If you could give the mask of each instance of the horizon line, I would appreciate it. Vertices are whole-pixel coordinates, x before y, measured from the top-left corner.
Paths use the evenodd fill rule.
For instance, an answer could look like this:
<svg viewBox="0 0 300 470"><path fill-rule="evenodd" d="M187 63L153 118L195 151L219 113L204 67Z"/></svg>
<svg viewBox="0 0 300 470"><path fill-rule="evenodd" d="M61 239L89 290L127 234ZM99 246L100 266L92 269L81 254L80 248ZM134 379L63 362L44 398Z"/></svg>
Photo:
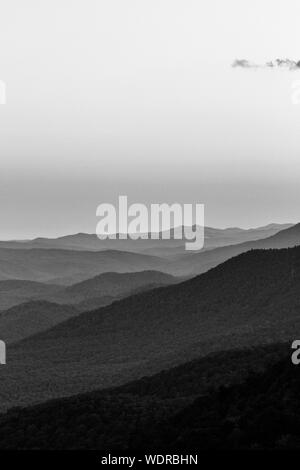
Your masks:
<svg viewBox="0 0 300 470"><path fill-rule="evenodd" d="M49 240L57 240L62 238L74 236L79 235L97 236L96 232L80 232L68 233L63 234L51 237L52 236L38 236L31 238L18 238L0 239L0 242L7 242L26 243L35 241L40 239ZM219 230L223 231L228 230L236 230L247 231L265 229L272 226L292 226L297 225L298 222L284 222L280 223L274 222L267 223L269 224L246 228L241 226L231 226L225 227L209 226L211 225L204 226L204 230L207 229ZM195 224L191 226L186 226L182 225L161 230L158 232L144 232L149 234L154 233L161 233L165 232L169 230L174 230L185 227L190 227L194 228ZM115 235L117 236L121 234L121 231L116 233L108 234L108 235ZM138 232L128 232L125 234L129 236L133 234Z"/></svg>

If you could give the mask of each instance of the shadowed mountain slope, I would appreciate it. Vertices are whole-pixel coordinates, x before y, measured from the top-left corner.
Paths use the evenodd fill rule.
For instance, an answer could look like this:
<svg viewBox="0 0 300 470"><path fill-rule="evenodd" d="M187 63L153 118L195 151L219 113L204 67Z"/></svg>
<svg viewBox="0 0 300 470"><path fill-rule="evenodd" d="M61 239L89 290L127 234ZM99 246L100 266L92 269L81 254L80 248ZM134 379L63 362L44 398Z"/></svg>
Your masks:
<svg viewBox="0 0 300 470"><path fill-rule="evenodd" d="M4 370L0 369L1 390L0 397L3 408L18 403L28 403L45 399L114 385L182 363L194 357L202 356L210 352L280 341L288 341L294 338L296 327L300 328L300 248L293 249L252 251L241 255L196 278L177 285L159 288L121 300L101 309L79 315L45 332L24 340L12 346L9 351L10 359ZM18 381L21 390L15 390L13 386ZM24 370L30 370L32 374L24 374Z"/></svg>
<svg viewBox="0 0 300 470"><path fill-rule="evenodd" d="M267 428L269 438L275 436L279 437L273 420L265 421L262 428L262 416L256 413L258 406L255 393L264 393L263 404L266 411L275 404L283 419L282 407L285 397L299 388L299 373L291 382L291 373L283 374L281 366L274 366L281 357L288 363L289 344L278 344L270 346L216 353L193 361L150 377L146 377L117 388L93 392L48 402L23 409L15 408L4 415L0 416L0 449L96 449L104 451L119 450L179 450L205 448L214 443L216 429L220 437L218 446L225 447L224 438L228 447L234 443L235 427L241 431L255 425L251 435L260 443L262 431ZM262 373L244 385L236 385L243 383L250 374ZM245 433L239 432L239 437L245 446ZM249 403L252 403L254 413L250 414ZM236 407L236 398L242 406ZM211 392L221 387L223 391ZM285 405L285 411L289 405L289 400ZM240 418L248 414L246 420Z"/></svg>
<svg viewBox="0 0 300 470"><path fill-rule="evenodd" d="M84 311L98 308L109 304L118 299L139 291L149 290L157 286L174 283L176 278L166 274L154 271L146 271L139 273L106 273L67 288L59 286L55 286L27 281L0 281L0 304L6 304L10 301L16 302L27 296L37 300L19 304L7 310L0 312L0 331L1 339L8 343L14 342L49 328L63 321Z"/></svg>
<svg viewBox="0 0 300 470"><path fill-rule="evenodd" d="M252 250L263 249L279 249L297 246L300 244L300 223L287 229L281 231L270 237L260 240L217 248L215 249L197 253L188 252L183 256L176 258L176 263L174 263L174 274L176 271L176 266L181 275L188 274L201 274L233 257L237 256L242 253Z"/></svg>
<svg viewBox="0 0 300 470"><path fill-rule="evenodd" d="M198 398L195 402L162 422L157 421L150 431L139 437L145 447L178 450L209 450L248 449L285 450L300 449L300 400L299 396L300 378L300 369L292 364L289 357L275 364L262 373L251 375L244 383L226 388L222 387L210 396Z"/></svg>
<svg viewBox="0 0 300 470"><path fill-rule="evenodd" d="M8 343L14 342L32 335L38 332L49 329L58 323L77 315L82 311L75 306L67 305L60 305L44 301L35 301L16 306L0 314L0 331L1 339Z"/></svg>
<svg viewBox="0 0 300 470"><path fill-rule="evenodd" d="M65 291L69 294L82 296L85 298L93 297L100 294L103 295L117 296L127 294L135 291L145 286L152 287L171 284L178 281L173 276L157 271L141 271L143 272L125 273L108 272L87 280L78 283L66 288Z"/></svg>
<svg viewBox="0 0 300 470"><path fill-rule="evenodd" d="M116 273L108 272L67 287L63 286L20 280L0 281L0 312L17 305L31 301L42 300L62 304L88 304L96 307L102 305L102 300L98 303L99 299L107 298L116 299L126 296L141 290L141 291L155 287L171 284L180 281L180 279L157 271L144 271L137 273Z"/></svg>
<svg viewBox="0 0 300 470"><path fill-rule="evenodd" d="M0 316L2 311L8 309L16 305L37 299L49 298L57 296L64 290L64 287L58 285L48 284L43 283L39 282L22 280L7 280L3 281L0 281Z"/></svg>

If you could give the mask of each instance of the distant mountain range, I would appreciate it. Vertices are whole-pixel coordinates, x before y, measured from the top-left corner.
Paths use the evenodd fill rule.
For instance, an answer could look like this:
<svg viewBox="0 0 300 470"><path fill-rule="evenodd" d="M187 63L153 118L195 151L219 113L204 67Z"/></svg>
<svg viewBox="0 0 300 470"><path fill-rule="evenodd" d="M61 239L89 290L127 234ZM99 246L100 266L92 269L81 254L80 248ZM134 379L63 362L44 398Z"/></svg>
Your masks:
<svg viewBox="0 0 300 470"><path fill-rule="evenodd" d="M191 275L201 274L233 257L245 252L252 250L263 249L277 249L293 247L300 245L300 224L297 224L289 228L283 230L269 237L262 239L234 245L226 246L198 253L187 252L184 256L177 257L174 263L174 274L178 273L182 275L186 274Z"/></svg>
<svg viewBox="0 0 300 470"><path fill-rule="evenodd" d="M89 251L114 250L148 254L153 256L166 257L184 253L185 249L185 241L173 239L174 229L171 229L171 239L162 239L163 232L158 233L159 239L157 240L151 239L151 233L148 234L148 239L131 240L130 238L124 240L119 238L119 234L116 235L117 239L100 240L95 234L80 233L61 237L55 239L43 238L37 238L33 240L17 241L0 241L0 248L23 249L52 249L75 250ZM291 227L294 224L270 224L265 226L252 229L231 228L219 229L208 227L205 228L205 249L209 249L268 237L273 235L283 229Z"/></svg>
<svg viewBox="0 0 300 470"><path fill-rule="evenodd" d="M73 317L49 330L30 337L9 347L9 361L5 368L0 369L1 388L0 393L3 408L18 404L27 404L57 397L120 384L145 375L150 375L163 369L212 352L294 339L296 329L300 327L299 307L300 303L300 246L292 249L270 250L253 250L231 259L206 273L193 279L173 286L163 287L131 296L100 309ZM17 382L20 388L15 388Z"/></svg>
<svg viewBox="0 0 300 470"><path fill-rule="evenodd" d="M86 251L66 249L40 248L24 249L0 248L0 280L11 279L21 279L67 285L87 279L105 272L132 272L150 270L162 271L177 276L191 276L205 272L232 257L252 249L281 248L296 246L300 243L300 224L291 227L277 232L278 226L270 226L259 231L265 235L276 229L276 234L258 240L230 245L198 252L184 251L184 254L160 257L147 254L120 251L116 250L94 251ZM238 233L240 229L228 229L230 234L226 240L232 240L232 232Z"/></svg>

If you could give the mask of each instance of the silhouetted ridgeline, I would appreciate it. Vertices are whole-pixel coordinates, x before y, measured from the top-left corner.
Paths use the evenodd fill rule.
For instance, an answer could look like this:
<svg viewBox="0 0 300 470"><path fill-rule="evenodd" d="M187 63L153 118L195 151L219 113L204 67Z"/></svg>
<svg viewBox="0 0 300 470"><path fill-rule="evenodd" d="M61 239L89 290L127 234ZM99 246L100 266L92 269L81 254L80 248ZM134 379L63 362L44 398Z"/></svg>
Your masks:
<svg viewBox="0 0 300 470"><path fill-rule="evenodd" d="M289 248L300 244L300 223L289 228L280 231L269 237L244 243L234 244L196 253L186 251L182 254L169 257L158 256L142 253L127 252L118 250L96 251L82 251L78 250L37 248L33 249L17 248L0 248L0 280L15 279L23 279L42 282L49 282L62 285L70 285L106 272L133 272L149 270L163 271L170 274L182 276L201 274L235 256L252 249Z"/></svg>
<svg viewBox="0 0 300 470"><path fill-rule="evenodd" d="M151 233L148 234L148 239L120 239L118 233L116 239L110 239L100 240L96 234L80 233L59 237L54 239L46 238L37 238L33 240L19 241L0 241L0 248L27 249L63 249L87 251L112 250L128 251L166 257L185 252L185 240L174 239L174 229L170 230L170 239L162 239L162 232L159 233L159 239L151 239ZM271 224L261 227L250 229L233 228L219 229L209 227L205 227L205 248L214 248L218 246L230 245L269 237L284 229L291 227L294 224Z"/></svg>

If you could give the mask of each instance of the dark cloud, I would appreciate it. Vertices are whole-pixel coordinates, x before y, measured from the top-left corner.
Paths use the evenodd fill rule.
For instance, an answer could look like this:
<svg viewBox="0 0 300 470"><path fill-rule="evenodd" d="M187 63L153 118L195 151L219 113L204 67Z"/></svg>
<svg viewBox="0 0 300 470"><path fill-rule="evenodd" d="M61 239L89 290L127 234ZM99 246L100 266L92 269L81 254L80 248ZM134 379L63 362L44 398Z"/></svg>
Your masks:
<svg viewBox="0 0 300 470"><path fill-rule="evenodd" d="M277 59L274 61L270 61L264 64L256 64L249 61L245 59L237 59L233 62L232 67L249 68L285 68L289 70L300 70L300 61L296 61L288 59Z"/></svg>

